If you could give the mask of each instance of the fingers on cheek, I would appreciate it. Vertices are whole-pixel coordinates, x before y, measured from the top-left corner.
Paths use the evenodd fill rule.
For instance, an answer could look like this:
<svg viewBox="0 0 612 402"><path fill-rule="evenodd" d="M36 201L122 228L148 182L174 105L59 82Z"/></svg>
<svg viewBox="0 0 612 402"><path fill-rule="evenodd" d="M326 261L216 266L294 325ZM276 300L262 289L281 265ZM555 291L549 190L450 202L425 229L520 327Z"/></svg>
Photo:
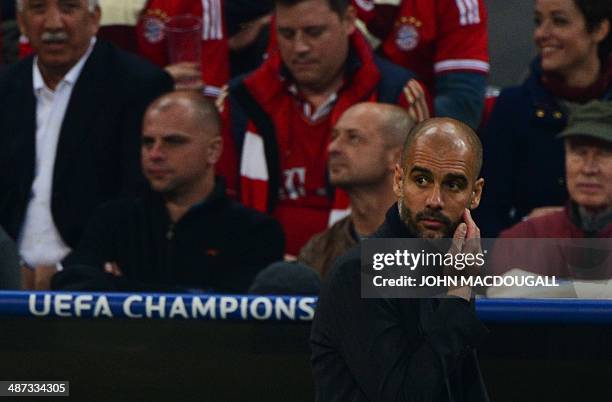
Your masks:
<svg viewBox="0 0 612 402"><path fill-rule="evenodd" d="M408 102L409 106L412 106L414 103L414 97L409 87L405 87L404 90L404 94Z"/></svg>

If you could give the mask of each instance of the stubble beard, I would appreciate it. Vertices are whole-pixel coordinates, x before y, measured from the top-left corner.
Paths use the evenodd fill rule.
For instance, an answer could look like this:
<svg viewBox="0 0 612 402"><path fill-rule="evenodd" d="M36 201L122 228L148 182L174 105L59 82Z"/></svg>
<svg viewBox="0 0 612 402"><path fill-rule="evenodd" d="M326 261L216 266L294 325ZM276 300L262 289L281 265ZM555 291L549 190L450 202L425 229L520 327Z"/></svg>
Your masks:
<svg viewBox="0 0 612 402"><path fill-rule="evenodd" d="M432 215L438 219L444 221L446 224L446 228L441 234L441 238L447 238L452 237L460 222L451 222L449 218L439 212L431 211L421 211L414 216L411 210L405 205L403 195L398 200L399 215L401 220L410 232L421 238L429 237L424 234L418 227L417 222L421 215L426 215L430 216Z"/></svg>

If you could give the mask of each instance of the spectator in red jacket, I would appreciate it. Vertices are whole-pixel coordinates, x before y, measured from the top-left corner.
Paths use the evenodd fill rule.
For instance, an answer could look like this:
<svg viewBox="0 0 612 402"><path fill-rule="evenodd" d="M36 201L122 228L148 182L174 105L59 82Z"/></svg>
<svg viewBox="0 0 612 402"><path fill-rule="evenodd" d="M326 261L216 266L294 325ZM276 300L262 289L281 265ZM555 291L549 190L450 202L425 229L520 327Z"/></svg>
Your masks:
<svg viewBox="0 0 612 402"><path fill-rule="evenodd" d="M380 40L380 52L392 61L415 72L424 82L434 96L435 116L456 118L476 129L479 125L484 104L486 83L489 67L487 23L487 13L484 0L352 0L360 18L364 21L370 33Z"/></svg>
<svg viewBox="0 0 612 402"><path fill-rule="evenodd" d="M420 121L427 117L429 112L425 94L411 72L375 56L361 35L355 31L355 12L347 0L276 0L275 19L278 47L259 68L244 78L232 83L224 111L227 125L226 144L233 142L237 148L226 147L240 156L240 195L244 204L269 213L281 222L287 237L287 252L294 256L313 235L327 228L335 195L328 185L326 163L332 127L344 111L354 104L366 101L375 101L398 104L406 108L414 120ZM236 175L220 167L224 166L222 158L219 170L235 180ZM226 162L232 156L226 152Z"/></svg>

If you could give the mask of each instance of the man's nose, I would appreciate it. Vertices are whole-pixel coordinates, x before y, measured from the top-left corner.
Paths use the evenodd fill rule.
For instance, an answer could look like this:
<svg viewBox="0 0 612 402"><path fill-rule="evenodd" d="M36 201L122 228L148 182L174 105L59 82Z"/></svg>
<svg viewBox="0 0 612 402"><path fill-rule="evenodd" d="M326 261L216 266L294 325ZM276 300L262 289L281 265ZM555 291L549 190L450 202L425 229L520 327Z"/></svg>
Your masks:
<svg viewBox="0 0 612 402"><path fill-rule="evenodd" d="M432 186L431 190L426 200L426 206L430 209L438 210L442 208L443 206L443 201L442 196L439 185L436 185Z"/></svg>
<svg viewBox="0 0 612 402"><path fill-rule="evenodd" d="M148 152L150 160L161 160L165 158L165 153L163 149L162 144L159 142L155 142L151 147Z"/></svg>
<svg viewBox="0 0 612 402"><path fill-rule="evenodd" d="M590 175L597 174L599 170L599 162L597 157L594 152L589 152L586 156L582 165L582 172L585 174Z"/></svg>
<svg viewBox="0 0 612 402"><path fill-rule="evenodd" d="M331 141L328 147L328 154L331 155L333 154L336 155L339 153L340 148L339 139L337 138Z"/></svg>
<svg viewBox="0 0 612 402"><path fill-rule="evenodd" d="M297 53L307 53L310 49L310 45L305 37L304 33L300 31L298 31L295 36L293 44L294 50Z"/></svg>
<svg viewBox="0 0 612 402"><path fill-rule="evenodd" d="M57 7L53 6L49 6L45 12L44 27L46 29L60 29L63 27L62 20L62 15L60 11Z"/></svg>

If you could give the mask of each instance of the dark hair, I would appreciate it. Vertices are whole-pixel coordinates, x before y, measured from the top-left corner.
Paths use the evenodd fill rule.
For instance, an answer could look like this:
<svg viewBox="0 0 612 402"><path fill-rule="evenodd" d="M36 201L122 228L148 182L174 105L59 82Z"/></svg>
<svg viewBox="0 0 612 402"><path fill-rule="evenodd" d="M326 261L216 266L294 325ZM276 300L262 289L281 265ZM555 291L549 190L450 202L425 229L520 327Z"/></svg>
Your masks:
<svg viewBox="0 0 612 402"><path fill-rule="evenodd" d="M343 16L347 9L349 5L349 0L326 0L331 10L340 16ZM293 6L301 2L307 0L274 0L275 5Z"/></svg>
<svg viewBox="0 0 612 402"><path fill-rule="evenodd" d="M600 58L603 64L605 64L612 51L612 1L608 0L574 0L574 2L577 7L586 20L586 27L588 32L594 31L600 24L606 20L608 20L611 26L607 36L599 45L598 52Z"/></svg>

